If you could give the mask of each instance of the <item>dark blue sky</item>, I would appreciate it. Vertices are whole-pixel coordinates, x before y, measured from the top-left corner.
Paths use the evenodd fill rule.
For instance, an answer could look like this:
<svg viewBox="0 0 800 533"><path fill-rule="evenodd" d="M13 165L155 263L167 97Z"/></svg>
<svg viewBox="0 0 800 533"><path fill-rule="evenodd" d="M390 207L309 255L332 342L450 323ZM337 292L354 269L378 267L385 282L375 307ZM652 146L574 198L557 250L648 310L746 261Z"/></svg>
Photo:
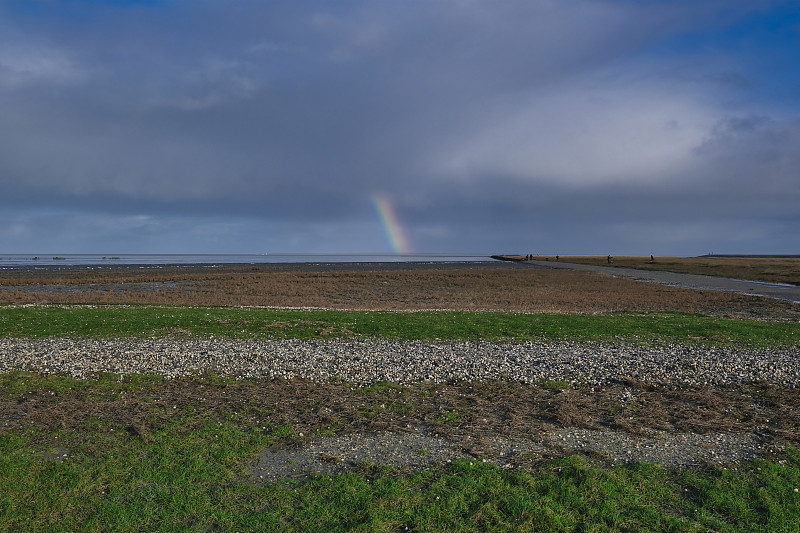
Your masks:
<svg viewBox="0 0 800 533"><path fill-rule="evenodd" d="M455 0L310 2L237 0L5 0L0 13L0 253L366 253L399 250L439 253L557 253L691 255L706 253L800 253L800 3L793 1Z"/></svg>

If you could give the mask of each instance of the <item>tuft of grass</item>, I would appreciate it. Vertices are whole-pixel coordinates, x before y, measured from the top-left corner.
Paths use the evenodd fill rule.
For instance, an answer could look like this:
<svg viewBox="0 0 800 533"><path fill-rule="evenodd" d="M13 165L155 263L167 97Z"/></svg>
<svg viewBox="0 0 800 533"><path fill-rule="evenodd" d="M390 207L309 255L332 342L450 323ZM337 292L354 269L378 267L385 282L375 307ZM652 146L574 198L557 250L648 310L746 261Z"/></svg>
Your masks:
<svg viewBox="0 0 800 533"><path fill-rule="evenodd" d="M625 341L640 343L671 342L739 345L769 347L800 345L800 323L737 320L674 312L606 315L537 314L455 311L387 312L348 311L306 311L261 309L132 306L28 306L24 307L0 307L0 338L53 337L165 337L172 331L181 330L181 338L194 337L278 339L354 338L375 337L409 340L509 341L513 342L567 340L607 342Z"/></svg>
<svg viewBox="0 0 800 533"><path fill-rule="evenodd" d="M455 411L446 411L439 414L436 419L436 423L441 424L457 424L462 421L462 417L465 413L459 411L453 410Z"/></svg>
<svg viewBox="0 0 800 533"><path fill-rule="evenodd" d="M540 383L542 387L553 390L564 390L572 388L572 385L568 381L560 380L545 380Z"/></svg>

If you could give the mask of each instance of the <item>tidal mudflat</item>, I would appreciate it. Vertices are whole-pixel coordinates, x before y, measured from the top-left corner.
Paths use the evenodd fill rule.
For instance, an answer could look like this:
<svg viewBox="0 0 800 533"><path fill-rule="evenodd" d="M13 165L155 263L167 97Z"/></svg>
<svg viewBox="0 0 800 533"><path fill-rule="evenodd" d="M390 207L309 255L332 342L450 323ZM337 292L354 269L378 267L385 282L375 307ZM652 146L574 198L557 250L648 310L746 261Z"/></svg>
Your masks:
<svg viewBox="0 0 800 533"><path fill-rule="evenodd" d="M725 317L800 321L800 305L767 298L715 291L692 290L612 277L603 273L531 268L525 265L497 261L476 263L348 263L277 265L237 265L216 267L134 268L91 270L77 268L56 270L12 269L0 271L0 304L54 303L75 304L119 303L126 304L291 307L301 308L381 310L477 310L540 313L604 314L626 312L675 311Z"/></svg>

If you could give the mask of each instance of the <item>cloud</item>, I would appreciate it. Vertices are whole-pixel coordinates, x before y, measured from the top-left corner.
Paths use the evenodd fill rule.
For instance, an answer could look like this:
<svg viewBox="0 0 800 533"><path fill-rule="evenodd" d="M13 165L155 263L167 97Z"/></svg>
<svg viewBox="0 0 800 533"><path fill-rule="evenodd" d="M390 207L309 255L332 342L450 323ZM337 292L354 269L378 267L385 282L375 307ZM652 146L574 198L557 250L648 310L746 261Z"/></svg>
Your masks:
<svg viewBox="0 0 800 533"><path fill-rule="evenodd" d="M697 179L698 189L714 193L718 200L709 206L725 206L729 209L748 214L761 213L766 217L783 216L797 212L796 206L800 204L800 183L797 178L800 173L800 118L785 119L781 120L763 116L746 115L726 117L718 121L705 140L694 151L695 166L693 176Z"/></svg>
<svg viewBox="0 0 800 533"><path fill-rule="evenodd" d="M36 83L71 84L79 82L84 78L84 74L62 51L44 46L26 45L24 46L0 47L0 85L13 86L22 86Z"/></svg>
<svg viewBox="0 0 800 533"><path fill-rule="evenodd" d="M506 175L529 181L558 183L566 186L595 185L606 183L632 183L641 185L652 181L672 179L682 171L694 150L703 140L714 119L712 110L703 107L697 99L661 86L638 86L614 79L612 83L568 85L541 92L501 107L483 123L476 124L471 135L449 150L442 163L441 173L467 176Z"/></svg>
<svg viewBox="0 0 800 533"><path fill-rule="evenodd" d="M640 2L589 0L388 2L238 2L176 0L118 5L99 2L57 3L59 11L0 5L0 182L2 207L62 213L58 223L99 243L138 233L141 247L183 241L222 247L276 235L268 248L280 247L279 234L288 248L385 247L369 198L379 191L391 198L416 250L479 248L525 242L534 233L542 243L568 239L589 245L580 233L630 244L647 241L630 236L644 216L652 216L652 232L667 235L670 223L685 229L671 232L690 244L691 228L721 227L745 214L750 226L781 234L798 199L798 111L769 98L772 82L752 64L755 53L739 54L744 45L726 46L748 21L780 9L781 2ZM22 213L12 222L41 241L46 217L24 226ZM131 223L146 216L160 229ZM7 232L5 242L22 242ZM203 227L207 238L192 231Z"/></svg>

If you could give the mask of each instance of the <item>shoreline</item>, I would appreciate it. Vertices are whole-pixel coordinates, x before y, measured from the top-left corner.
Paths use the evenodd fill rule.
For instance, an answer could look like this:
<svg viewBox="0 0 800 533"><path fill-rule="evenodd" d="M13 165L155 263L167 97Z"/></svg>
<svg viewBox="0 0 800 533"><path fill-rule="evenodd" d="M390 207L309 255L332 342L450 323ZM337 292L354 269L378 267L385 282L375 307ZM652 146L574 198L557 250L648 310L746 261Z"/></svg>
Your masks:
<svg viewBox="0 0 800 533"><path fill-rule="evenodd" d="M4 265L0 266L0 272L21 273L56 272L60 273L79 272L95 272L112 273L116 271L123 272L151 272L163 273L173 271L184 273L189 273L206 271L223 272L227 270L255 272L305 272L314 271L333 272L337 271L348 272L369 271L422 270L431 269L438 270L468 268L520 268L524 266L487 257L487 260L449 261L444 260L430 261L346 261L274 262L252 263L245 262L219 263L210 262L204 263L125 264L120 263L110 264L87 264L83 265L67 264L42 264Z"/></svg>
<svg viewBox="0 0 800 533"><path fill-rule="evenodd" d="M488 262L494 260L489 255L479 254L377 254L178 254L131 254L115 256L103 256L96 254L68 254L64 255L52 254L35 255L25 254L0 254L0 270L11 267L40 269L57 268L80 268L97 269L138 267L149 268L172 268L182 266L196 267L277 265L284 264L387 263Z"/></svg>

